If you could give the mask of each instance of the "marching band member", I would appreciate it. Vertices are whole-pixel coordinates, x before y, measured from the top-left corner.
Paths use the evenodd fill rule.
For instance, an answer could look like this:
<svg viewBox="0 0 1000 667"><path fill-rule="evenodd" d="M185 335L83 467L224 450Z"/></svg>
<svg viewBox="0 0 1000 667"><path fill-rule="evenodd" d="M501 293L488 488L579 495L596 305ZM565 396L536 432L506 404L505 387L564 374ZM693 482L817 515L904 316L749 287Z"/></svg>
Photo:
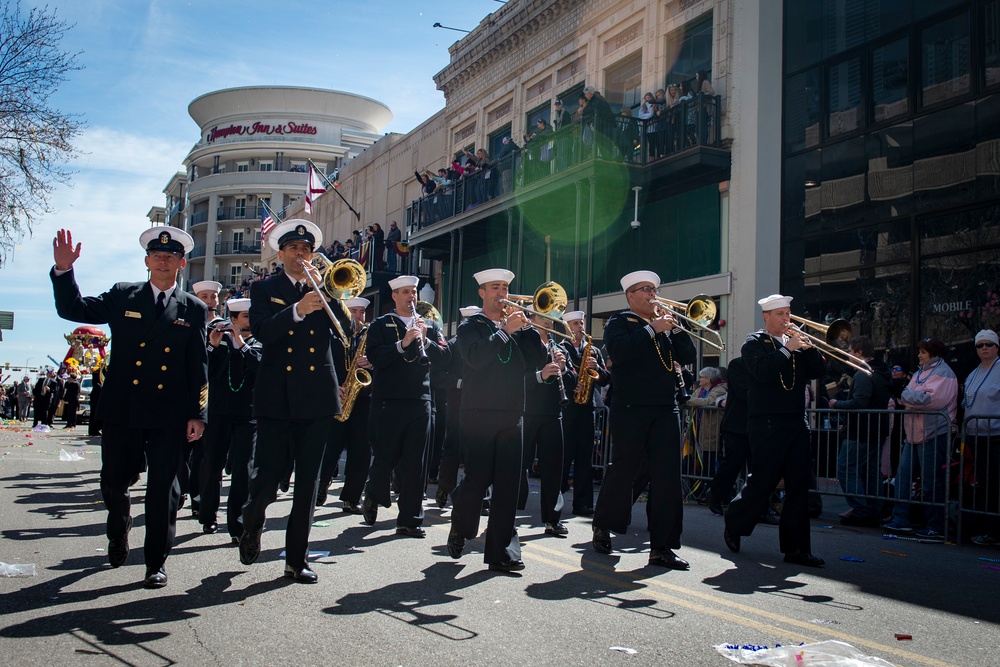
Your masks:
<svg viewBox="0 0 1000 667"><path fill-rule="evenodd" d="M240 561L248 566L258 559L267 506L275 500L280 483L294 463L295 489L286 531L285 550L286 554L285 575L301 583L317 583L317 574L307 566L308 538L314 512L319 477L330 421L340 410L339 389L331 351L336 333L323 304L326 297L311 286L322 282L318 270L309 263L316 247L322 244L322 232L313 222L292 218L273 228L267 240L285 267L282 273L251 284L250 328L263 347L254 396L253 414L257 421L258 435L251 464L249 497L243 509L244 530L239 543ZM350 316L337 300L331 307L341 329L350 329Z"/></svg>
<svg viewBox="0 0 1000 667"><path fill-rule="evenodd" d="M174 541L180 492L176 479L184 443L199 440L205 427L207 398L206 309L203 303L177 286L177 273L187 264L184 255L195 246L190 234L174 227L160 226L145 230L140 237L150 275L148 282L119 283L97 297L81 297L72 266L80 255L81 244L73 245L71 232L60 229L53 243L55 264L51 274L57 312L64 319L92 324L109 324L114 342L114 362L106 371L102 397L95 415L103 421L100 486L107 511L108 560L112 567L124 565L129 553L129 533L132 526L129 485L148 463L147 487L145 497L145 588L159 588L168 584L164 564Z"/></svg>
<svg viewBox="0 0 1000 667"><path fill-rule="evenodd" d="M568 491L569 470L571 465L573 469L573 514L579 516L593 516L593 471L595 394L597 390L592 388L584 404L572 399L563 409L564 432L566 445L563 472L563 491ZM563 346L568 356L568 362L576 371L566 376L569 380L567 391L572 395L576 392L578 382L584 372L596 372L597 376L593 381L594 387L605 387L610 383L611 375L605 366L603 355L597 347L592 346L587 358L583 360L582 353L586 349L584 311L568 311L562 317L569 327L575 339L565 341Z"/></svg>
<svg viewBox="0 0 1000 667"><path fill-rule="evenodd" d="M517 510L525 510L529 493L528 475L537 456L540 490L541 517L546 535L564 537L569 531L561 521L561 511L563 504L561 490L564 442L563 438L562 401L569 402L566 388L568 375L565 352L541 329L534 329L549 351L542 363L528 370L525 377L525 403L523 423L522 472ZM531 314L532 325L549 328L551 323L537 314Z"/></svg>
<svg viewBox="0 0 1000 667"><path fill-rule="evenodd" d="M604 479L593 518L593 546L598 553L610 554L612 549L611 532L625 533L631 521L634 485L639 476L650 475L650 490L647 508L651 544L649 564L683 570L690 568L688 562L675 555L673 549L679 548L683 517L680 469L680 433L679 410L676 402L677 378L675 363L689 364L697 360L694 344L667 309L661 312L654 299L661 281L655 272L635 271L620 279L630 309L610 317L605 330L605 340L612 364L611 372L614 389L610 414L610 428L614 444L613 457Z"/></svg>
<svg viewBox="0 0 1000 667"><path fill-rule="evenodd" d="M528 323L524 313L516 309L506 316L499 299L505 299L514 274L506 269L490 269L474 274L482 301L482 312L469 318L457 330L457 347L466 366L463 380L460 425L466 475L452 494L453 505L452 524L447 543L449 555L456 559L461 557L467 540L478 536L482 501L488 486L493 485L492 503L487 526L484 559L492 571L510 572L524 569L517 534L514 526L521 470L522 415L525 401L524 372L543 363L545 349L536 333L526 329Z"/></svg>
<svg viewBox="0 0 1000 667"><path fill-rule="evenodd" d="M785 480L785 497L779 525L779 543L785 562L820 568L825 562L811 553L808 508L811 452L809 431L805 417L807 384L810 380L822 377L825 371L825 360L808 339L791 329L790 310L791 297L774 294L759 300L763 315L764 328L749 335L741 350L748 376L748 414L747 429L751 451L750 462L751 470L745 486L729 506L725 515L724 542L733 553L740 551L742 536L750 536L779 479Z"/></svg>
<svg viewBox="0 0 1000 667"><path fill-rule="evenodd" d="M316 506L322 506L326 501L328 489L338 467L341 454L347 452L343 486L339 498L343 502L343 512L362 515L361 500L371 461L371 446L368 433L369 412L371 403L371 386L359 388L351 413L346 421L332 420L323 463ZM357 297L344 302L353 318L353 332L349 346L335 343L333 347L342 402L348 386L347 370L357 356L357 367L370 372L373 367L365 354L358 355L362 341L367 341L366 334L368 328L366 323L367 311L371 301L362 297Z"/></svg>
<svg viewBox="0 0 1000 667"><path fill-rule="evenodd" d="M242 508L248 497L249 465L256 439L256 423L253 417L253 393L263 347L251 334L249 313L250 298L228 299L226 305L230 314L230 322L223 321L209 331L209 422L203 439L205 456L202 468L201 507L199 518L205 534L218 532L217 515L220 502L223 470L228 468L232 473L227 501L227 529L233 543L238 543L243 530Z"/></svg>
<svg viewBox="0 0 1000 667"><path fill-rule="evenodd" d="M457 350L457 335L447 341L452 352L450 361L447 367L447 404L445 433L438 472L438 488L434 499L441 510L447 505L449 496L457 484L457 475L461 460L460 433L460 418L462 378L465 372L465 366L460 353ZM462 322L481 311L480 306L467 306L459 309L462 317Z"/></svg>
<svg viewBox="0 0 1000 667"><path fill-rule="evenodd" d="M395 469L399 486L396 533L407 537L424 538L422 499L426 474L424 458L430 435L431 399L429 364L448 362L451 353L437 325L414 315L419 277L401 276L389 281L395 310L374 320L368 333L367 356L374 368L371 409L369 423L374 455L362 505L364 522L370 526L376 523L378 506L391 507L390 476Z"/></svg>

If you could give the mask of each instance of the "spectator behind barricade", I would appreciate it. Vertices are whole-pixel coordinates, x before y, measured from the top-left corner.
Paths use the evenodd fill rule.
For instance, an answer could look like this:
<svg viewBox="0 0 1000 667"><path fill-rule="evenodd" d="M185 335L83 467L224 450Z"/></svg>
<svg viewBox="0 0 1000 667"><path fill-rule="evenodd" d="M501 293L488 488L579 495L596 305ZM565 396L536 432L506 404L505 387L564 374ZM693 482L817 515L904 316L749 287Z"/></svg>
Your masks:
<svg viewBox="0 0 1000 667"><path fill-rule="evenodd" d="M585 86L583 95L587 98L587 103L583 110L583 121L585 128L589 127L593 133L593 140L601 136L606 143L611 130L613 113L610 105L597 89L592 86ZM595 157L605 157L605 153L610 147L598 145L597 150L594 154Z"/></svg>
<svg viewBox="0 0 1000 667"><path fill-rule="evenodd" d="M552 121L551 125L554 132L558 132L572 123L572 118L570 113L564 109L564 105L560 99L556 99L553 103Z"/></svg>
<svg viewBox="0 0 1000 667"><path fill-rule="evenodd" d="M638 162L640 146L640 135L639 124L634 120L631 108L626 106L621 109L618 129L617 146L622 160L628 162Z"/></svg>
<svg viewBox="0 0 1000 667"><path fill-rule="evenodd" d="M353 240L348 239L344 241L345 254L345 258L356 259L357 254L355 249Z"/></svg>
<svg viewBox="0 0 1000 667"><path fill-rule="evenodd" d="M698 93L709 96L714 96L715 92L708 78L707 72L704 70L700 70L696 73L694 89L696 94Z"/></svg>
<svg viewBox="0 0 1000 667"><path fill-rule="evenodd" d="M526 169L530 182L549 174L550 170L549 163L552 157L552 131L545 119L539 117L536 121L534 130L531 134L523 133L524 146L528 156L528 162Z"/></svg>
<svg viewBox="0 0 1000 667"><path fill-rule="evenodd" d="M844 438L838 452L838 479L850 509L840 516L842 525L876 527L880 525L882 501L878 498L881 485L880 465L882 443L887 441L890 430L888 412L849 413L842 422ZM852 378L848 398L841 400L831 399L828 407L840 410L855 411L886 410L890 403L889 385L890 377L886 365L875 358L874 346L867 336L859 336L851 339L848 345L850 353L868 363L872 370L871 376L859 369Z"/></svg>
<svg viewBox="0 0 1000 667"><path fill-rule="evenodd" d="M401 242L401 232L398 227L396 221L390 221L390 228L386 237L386 242L388 257L388 271L392 272L396 271L397 263L397 254L396 243Z"/></svg>
<svg viewBox="0 0 1000 667"><path fill-rule="evenodd" d="M886 531L897 534L913 534L925 541L944 542L945 473L950 459L951 428L957 413L958 384L955 374L943 359L947 349L943 342L935 338L926 338L918 344L918 369L902 393L900 401L907 412L902 416L905 438L896 475L895 488L896 502L891 520L885 527ZM920 495L915 499L930 505L923 505L926 527L914 532L911 516L911 486L920 473ZM946 415L924 414L944 411Z"/></svg>
<svg viewBox="0 0 1000 667"><path fill-rule="evenodd" d="M382 271L385 269L385 261L384 257L385 249L385 234L381 227L380 223L375 223L370 227L372 230L372 252L374 259L374 264L375 270Z"/></svg>
<svg viewBox="0 0 1000 667"><path fill-rule="evenodd" d="M714 476L716 469L716 458L720 442L720 428L722 413L720 406L727 396L728 386L722 379L720 369L708 366L701 369L698 375L698 386L686 405L696 409L691 417L702 459L701 472L706 475Z"/></svg>
<svg viewBox="0 0 1000 667"><path fill-rule="evenodd" d="M1000 546L1000 371L997 367L1000 339L994 331L986 329L977 333L975 337L976 353L980 363L966 378L962 405L965 411L966 427L966 447L971 450L975 482L970 503L965 505L979 512L990 512L988 516L970 515L976 535L971 540L980 546Z"/></svg>
<svg viewBox="0 0 1000 667"><path fill-rule="evenodd" d="M668 85L666 93L662 90L663 89L656 91L655 96L656 103L660 106L670 108L676 105L680 99L679 89L677 84L672 83Z"/></svg>
<svg viewBox="0 0 1000 667"><path fill-rule="evenodd" d="M510 137L503 137L500 151L497 153L496 160L500 168L501 178L498 191L498 194L506 194L512 190L513 181L512 177L515 157L515 154L519 152L520 148Z"/></svg>

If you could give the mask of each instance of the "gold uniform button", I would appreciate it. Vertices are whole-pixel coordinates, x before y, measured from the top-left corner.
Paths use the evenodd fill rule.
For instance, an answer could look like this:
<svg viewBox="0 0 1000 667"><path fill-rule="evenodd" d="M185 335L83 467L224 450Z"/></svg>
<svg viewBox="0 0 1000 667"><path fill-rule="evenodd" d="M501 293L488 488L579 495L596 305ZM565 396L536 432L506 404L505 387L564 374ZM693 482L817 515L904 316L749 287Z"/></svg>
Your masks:
<svg viewBox="0 0 1000 667"><path fill-rule="evenodd" d="M134 379L133 381L133 385L138 385L139 383L138 379Z"/></svg>
<svg viewBox="0 0 1000 667"><path fill-rule="evenodd" d="M295 333L291 330L289 330L288 335L290 336L294 334Z"/></svg>
<svg viewBox="0 0 1000 667"><path fill-rule="evenodd" d="M311 366L309 367L310 371L314 371L315 369L315 367L313 366Z"/></svg>
<svg viewBox="0 0 1000 667"><path fill-rule="evenodd" d="M161 390L163 389L163 385L162 384L158 384L157 387L157 389Z"/></svg>
<svg viewBox="0 0 1000 667"><path fill-rule="evenodd" d="M141 366L142 364L142 362L140 361L136 361L136 366Z"/></svg>
<svg viewBox="0 0 1000 667"><path fill-rule="evenodd" d="M315 348L310 347L309 349L310 353L314 353L315 352Z"/></svg>
<svg viewBox="0 0 1000 667"><path fill-rule="evenodd" d="M287 347L287 352L290 353L292 353L293 350L290 346L288 349Z"/></svg>
<svg viewBox="0 0 1000 667"><path fill-rule="evenodd" d="M168 368L164 365L165 366L161 366L161 371L166 371L167 369Z"/></svg>
<svg viewBox="0 0 1000 667"><path fill-rule="evenodd" d="M144 348L146 344L144 343L146 342L142 342L141 344L140 342L140 348Z"/></svg>
<svg viewBox="0 0 1000 667"><path fill-rule="evenodd" d="M171 347L165 347L164 350L165 353L169 353L171 351L170 348Z"/></svg>
<svg viewBox="0 0 1000 667"><path fill-rule="evenodd" d="M291 371L292 369L292 367L290 365L286 367L286 371Z"/></svg>
<svg viewBox="0 0 1000 667"><path fill-rule="evenodd" d="M311 330L309 331L310 335L314 335L314 330Z"/></svg>

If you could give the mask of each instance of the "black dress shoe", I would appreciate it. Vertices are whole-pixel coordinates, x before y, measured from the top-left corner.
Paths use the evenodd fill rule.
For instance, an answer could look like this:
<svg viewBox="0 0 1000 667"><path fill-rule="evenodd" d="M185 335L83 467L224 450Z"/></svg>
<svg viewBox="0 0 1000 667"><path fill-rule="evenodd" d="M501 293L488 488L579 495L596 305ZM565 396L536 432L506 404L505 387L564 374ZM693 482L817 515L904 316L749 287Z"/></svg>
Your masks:
<svg viewBox="0 0 1000 667"><path fill-rule="evenodd" d="M594 515L594 510L590 507L584 507L580 508L574 508L573 513L574 516L591 517Z"/></svg>
<svg viewBox="0 0 1000 667"><path fill-rule="evenodd" d="M240 543L240 538L236 536L231 536L231 546L236 546L238 547Z"/></svg>
<svg viewBox="0 0 1000 667"><path fill-rule="evenodd" d="M167 576L164 568L162 566L157 569L147 568L144 583L143 582L144 588L151 589L161 588L167 586Z"/></svg>
<svg viewBox="0 0 1000 667"><path fill-rule="evenodd" d="M328 498L328 489L320 488L317 493L316 502L316 506L319 507L324 505Z"/></svg>
<svg viewBox="0 0 1000 667"><path fill-rule="evenodd" d="M363 514L363 510L360 503L348 501L344 501L343 510L346 513L352 514L359 515Z"/></svg>
<svg viewBox="0 0 1000 667"><path fill-rule="evenodd" d="M440 489L439 488L435 495L435 500L437 505L439 509L443 509L447 506L449 493L445 492Z"/></svg>
<svg viewBox="0 0 1000 667"><path fill-rule="evenodd" d="M676 556L671 550L661 549L651 549L648 564L654 566L659 566L679 570L687 570L691 567L687 561Z"/></svg>
<svg viewBox="0 0 1000 667"><path fill-rule="evenodd" d="M185 505L187 500L187 494L181 494L179 500L178 506L178 510L182 509ZM138 474L133 482L133 485L138 480Z"/></svg>
<svg viewBox="0 0 1000 667"><path fill-rule="evenodd" d="M366 494L363 500L362 509L363 522L368 525L374 525L377 520L378 507L377 504L372 497Z"/></svg>
<svg viewBox="0 0 1000 667"><path fill-rule="evenodd" d="M721 503L716 497L710 488L704 495L705 503L713 514L719 515L723 515L724 511Z"/></svg>
<svg viewBox="0 0 1000 667"><path fill-rule="evenodd" d="M724 542L731 552L735 553L739 553L741 544L741 540L740 536L733 533L726 527L724 530Z"/></svg>
<svg viewBox="0 0 1000 667"><path fill-rule="evenodd" d="M318 583L318 577L315 572L306 566L296 567L286 563L284 572L284 576L289 577L300 583L313 584Z"/></svg>
<svg viewBox="0 0 1000 667"><path fill-rule="evenodd" d="M447 547L449 555L452 559L457 559L461 557L463 553L465 544L465 538L460 535L454 527L449 532L447 543Z"/></svg>
<svg viewBox="0 0 1000 667"><path fill-rule="evenodd" d="M488 569L491 571L503 572L508 573L524 570L525 566L523 562L519 560L506 560L496 563L490 563Z"/></svg>
<svg viewBox="0 0 1000 667"><path fill-rule="evenodd" d="M197 519L195 520L199 519L199 509L192 506L191 513L192 518Z"/></svg>
<svg viewBox="0 0 1000 667"><path fill-rule="evenodd" d="M239 554L241 563L245 565L253 564L259 556L261 549L260 538L261 540L262 529L257 531L250 532L245 529L239 541Z"/></svg>
<svg viewBox="0 0 1000 667"><path fill-rule="evenodd" d="M491 504L490 500L484 500L482 505L480 515L486 517L490 515Z"/></svg>
<svg viewBox="0 0 1000 667"><path fill-rule="evenodd" d="M214 534L218 532L218 526L216 522L207 523L203 524L202 531L203 529L203 534Z"/></svg>
<svg viewBox="0 0 1000 667"><path fill-rule="evenodd" d="M561 521L557 521L553 523L545 523L544 534L553 536L562 537L567 535L569 531Z"/></svg>
<svg viewBox="0 0 1000 667"><path fill-rule="evenodd" d="M594 526L593 529L592 545L596 552L603 554L611 554L612 550L612 545L610 531Z"/></svg>
<svg viewBox="0 0 1000 667"><path fill-rule="evenodd" d="M416 526L397 526L395 531L397 535L401 535L413 538L422 538L426 537L426 533L423 528Z"/></svg>
<svg viewBox="0 0 1000 667"><path fill-rule="evenodd" d="M796 551L785 554L784 558L784 562L794 564L810 567L822 567L826 564L824 560L811 554L800 551Z"/></svg>
<svg viewBox="0 0 1000 667"><path fill-rule="evenodd" d="M120 567L126 561L129 554L129 535L132 525L131 515L128 519L124 535L110 540L108 546L108 556L109 564L114 568Z"/></svg>

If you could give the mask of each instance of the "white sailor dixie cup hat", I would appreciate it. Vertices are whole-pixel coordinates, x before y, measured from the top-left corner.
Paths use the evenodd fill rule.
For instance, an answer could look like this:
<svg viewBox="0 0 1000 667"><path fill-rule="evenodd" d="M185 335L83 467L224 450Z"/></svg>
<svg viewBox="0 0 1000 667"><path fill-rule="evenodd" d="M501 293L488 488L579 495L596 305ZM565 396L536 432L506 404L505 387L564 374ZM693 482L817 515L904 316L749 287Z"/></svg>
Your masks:
<svg viewBox="0 0 1000 667"><path fill-rule="evenodd" d="M251 300L248 298L234 298L226 301L226 305L230 313L244 312L249 310Z"/></svg>
<svg viewBox="0 0 1000 667"><path fill-rule="evenodd" d="M192 284L191 289L194 294L204 291L212 291L218 293L223 289L223 285L217 281L209 280L202 280L204 281L199 281Z"/></svg>
<svg viewBox="0 0 1000 667"><path fill-rule="evenodd" d="M562 317L563 321L567 322L579 320L583 320L585 317L585 311L569 311L564 313Z"/></svg>
<svg viewBox="0 0 1000 667"><path fill-rule="evenodd" d="M274 250L280 250L288 243L294 241L307 241L313 249L322 245L323 235L319 227L313 222L302 219L290 219L279 224L268 234L268 244Z"/></svg>
<svg viewBox="0 0 1000 667"><path fill-rule="evenodd" d="M174 253L182 256L190 252L194 247L194 240L188 233L181 229L170 226L155 226L144 231L140 236L139 241L142 248L149 252L157 251Z"/></svg>
<svg viewBox="0 0 1000 667"><path fill-rule="evenodd" d="M659 275L654 272L646 270L640 270L629 273L622 277L620 281L623 291L627 292L632 287L640 283L647 282L652 283L654 287L659 287L660 283Z"/></svg>
<svg viewBox="0 0 1000 667"><path fill-rule="evenodd" d="M758 300L758 304L762 307L762 311L768 311L780 308L790 307L790 304L794 297L785 296L778 294L773 294Z"/></svg>
<svg viewBox="0 0 1000 667"><path fill-rule="evenodd" d="M419 282L419 277L415 276L404 275L388 281L388 284L391 290L395 290L404 287L416 287Z"/></svg>
<svg viewBox="0 0 1000 667"><path fill-rule="evenodd" d="M501 281L511 283L515 276L514 273L506 269L497 268L480 271L474 274L474 278L480 286L492 282Z"/></svg>
<svg viewBox="0 0 1000 667"><path fill-rule="evenodd" d="M467 318L477 314L481 311L481 307L477 306L467 306L459 308L462 317Z"/></svg>
<svg viewBox="0 0 1000 667"><path fill-rule="evenodd" d="M345 306L348 308L361 307L366 308L370 305L370 301L363 297L357 297L345 301Z"/></svg>

